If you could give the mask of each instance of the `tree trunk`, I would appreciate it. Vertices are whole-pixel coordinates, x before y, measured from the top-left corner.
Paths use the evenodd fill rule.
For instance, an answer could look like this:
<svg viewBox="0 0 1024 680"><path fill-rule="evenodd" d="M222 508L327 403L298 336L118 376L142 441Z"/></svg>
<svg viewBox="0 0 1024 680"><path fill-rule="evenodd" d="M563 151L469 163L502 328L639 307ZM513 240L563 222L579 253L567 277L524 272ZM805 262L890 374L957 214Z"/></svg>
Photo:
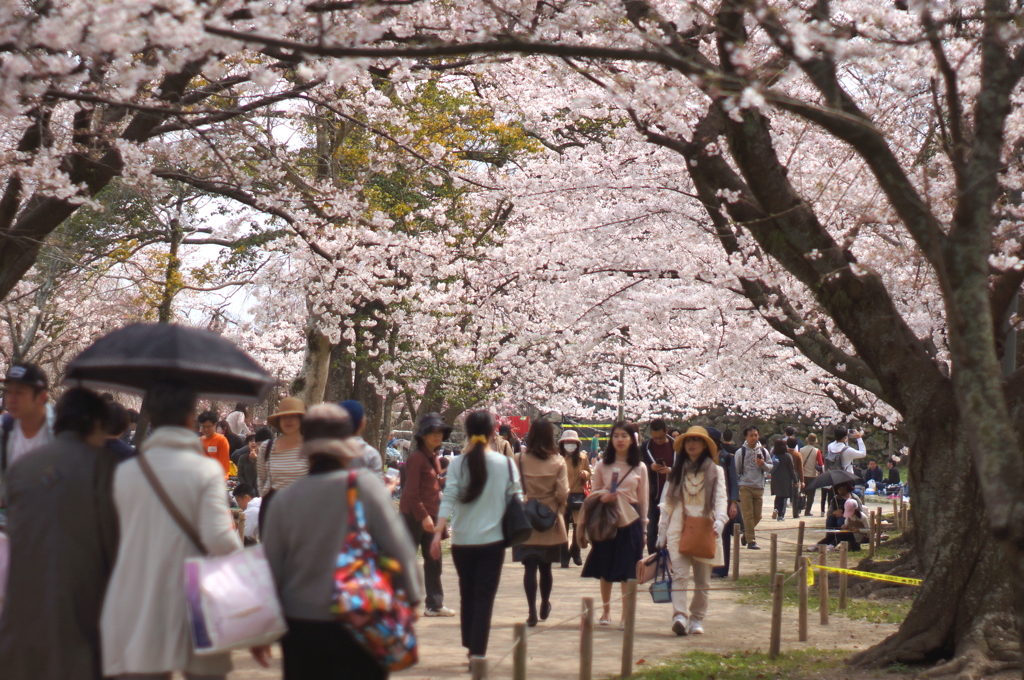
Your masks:
<svg viewBox="0 0 1024 680"><path fill-rule="evenodd" d="M299 376L292 384L292 395L300 398L307 407L323 402L331 353L331 344L325 335L316 327L315 322L311 320L308 325L306 335L307 342L302 371Z"/></svg>
<svg viewBox="0 0 1024 680"><path fill-rule="evenodd" d="M998 545L986 530L987 516L970 451L951 392L922 401L921 418L908 419L908 428L912 433L909 479L914 523L912 538L918 569L924 582L908 615L898 631L879 644L852 657L853 665L880 667L893 663L922 664L955 657L951 662L931 670L929 676L956 673L965 680L1008 668L1020 667L1019 645L1016 637L1011 572Z"/></svg>

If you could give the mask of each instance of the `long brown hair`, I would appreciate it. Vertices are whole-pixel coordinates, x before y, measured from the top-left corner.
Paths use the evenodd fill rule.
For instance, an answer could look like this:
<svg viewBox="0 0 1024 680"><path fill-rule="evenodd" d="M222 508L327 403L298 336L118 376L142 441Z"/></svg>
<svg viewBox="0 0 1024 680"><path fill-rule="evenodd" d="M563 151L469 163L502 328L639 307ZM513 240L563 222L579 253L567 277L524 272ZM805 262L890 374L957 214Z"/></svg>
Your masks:
<svg viewBox="0 0 1024 680"><path fill-rule="evenodd" d="M543 460L547 459L555 453L556 449L553 424L549 421L544 419L534 420L531 425L526 438L526 447L529 454Z"/></svg>

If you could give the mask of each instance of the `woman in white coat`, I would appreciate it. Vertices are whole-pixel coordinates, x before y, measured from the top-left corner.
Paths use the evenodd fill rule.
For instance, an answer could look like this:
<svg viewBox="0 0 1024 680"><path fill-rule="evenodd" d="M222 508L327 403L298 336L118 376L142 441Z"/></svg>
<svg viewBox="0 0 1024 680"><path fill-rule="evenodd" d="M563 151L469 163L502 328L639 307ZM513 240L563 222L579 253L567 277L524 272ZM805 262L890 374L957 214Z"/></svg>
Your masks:
<svg viewBox="0 0 1024 680"><path fill-rule="evenodd" d="M711 567L724 565L722 531L728 519L727 510L728 501L724 474L718 464L718 448L703 427L691 427L674 442L676 458L663 491L660 507L661 515L658 531L658 547L668 547L671 560L673 617L672 629L677 635L704 634L703 622L708 608ZM715 555L711 559L686 555L679 552L680 540L686 516L711 518L713 524ZM693 595L688 605L689 576L693 571Z"/></svg>
<svg viewBox="0 0 1024 680"><path fill-rule="evenodd" d="M210 555L225 555L242 548L227 506L223 469L218 461L207 457L194 430L196 394L183 386L161 384L154 387L145 398L155 430L144 443L138 457L120 464L114 476L114 499L120 524L120 541L116 562L107 590L101 618L104 677L167 680L175 670L183 673L188 680L222 678L231 670L230 652L199 656L193 653L182 568L186 557L198 556L199 552L154 491L138 462L144 457L173 504L197 534Z"/></svg>

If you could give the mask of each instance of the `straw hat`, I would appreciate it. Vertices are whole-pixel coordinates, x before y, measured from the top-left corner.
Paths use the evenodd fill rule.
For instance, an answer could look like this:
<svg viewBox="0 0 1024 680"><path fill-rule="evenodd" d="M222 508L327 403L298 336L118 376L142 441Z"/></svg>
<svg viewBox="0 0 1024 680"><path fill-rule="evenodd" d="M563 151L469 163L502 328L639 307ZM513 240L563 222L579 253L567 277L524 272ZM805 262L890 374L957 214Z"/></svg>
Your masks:
<svg viewBox="0 0 1024 680"><path fill-rule="evenodd" d="M577 443L582 445L582 443L575 430L564 430L558 442L561 443L567 441L572 441Z"/></svg>
<svg viewBox="0 0 1024 680"><path fill-rule="evenodd" d="M697 426L691 426L687 431L675 439L673 446L676 455L682 454L685 441L688 437L696 437L701 439L707 444L713 460L717 465L719 456L718 447L705 428Z"/></svg>
<svg viewBox="0 0 1024 680"><path fill-rule="evenodd" d="M288 397L281 400L275 413L271 415L267 418L267 423L276 429L280 429L279 421L282 416L289 415L295 415L304 416L306 412L305 406L301 399L294 397Z"/></svg>

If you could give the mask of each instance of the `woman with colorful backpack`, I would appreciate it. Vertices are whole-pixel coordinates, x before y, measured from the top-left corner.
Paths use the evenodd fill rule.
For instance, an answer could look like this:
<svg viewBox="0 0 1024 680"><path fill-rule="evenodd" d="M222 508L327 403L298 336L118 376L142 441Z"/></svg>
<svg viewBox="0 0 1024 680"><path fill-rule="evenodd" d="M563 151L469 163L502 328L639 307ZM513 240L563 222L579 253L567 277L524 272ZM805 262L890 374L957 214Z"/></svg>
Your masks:
<svg viewBox="0 0 1024 680"><path fill-rule="evenodd" d="M363 454L363 446L354 440L351 419L337 404L321 404L310 409L302 422L302 455L308 459L310 473L279 492L261 528L264 549L274 577L289 631L282 640L284 680L384 679L393 671L415 663L415 644L410 626L416 615L412 608L422 601L424 591L413 542L383 483L369 469L347 470L349 463ZM375 568L390 583L396 595L397 607L404 624L402 634L404 654L397 658L382 652L373 635L352 625L346 598L352 575L345 571L356 558L363 559L368 548L379 553ZM256 660L265 666L270 647L253 648Z"/></svg>

